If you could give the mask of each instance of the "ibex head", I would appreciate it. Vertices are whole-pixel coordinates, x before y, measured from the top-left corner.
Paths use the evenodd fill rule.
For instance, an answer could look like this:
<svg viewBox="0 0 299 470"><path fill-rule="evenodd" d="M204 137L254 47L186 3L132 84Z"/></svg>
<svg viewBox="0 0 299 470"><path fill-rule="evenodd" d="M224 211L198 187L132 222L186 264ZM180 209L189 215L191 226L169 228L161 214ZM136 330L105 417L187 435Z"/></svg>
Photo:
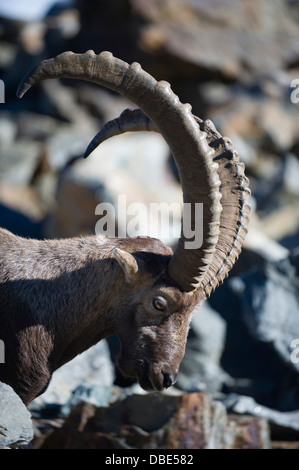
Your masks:
<svg viewBox="0 0 299 470"><path fill-rule="evenodd" d="M120 338L121 350L118 359L118 366L123 375L137 378L140 385L147 390L161 390L170 386L175 382L184 353L191 316L196 305L204 300L200 296L200 290L195 293L182 291L168 275L168 264L173 254L171 250L158 240L141 238L137 239L127 239L122 242L121 247L114 250L114 255L122 268L119 272L125 288L118 289L118 296L117 303L120 310L116 317L118 322L114 330ZM131 255L130 250L135 250Z"/></svg>
<svg viewBox="0 0 299 470"><path fill-rule="evenodd" d="M248 181L244 174L244 167L228 139L221 136L210 120L203 121L193 115L189 104L182 104L165 81L158 82L136 63L129 65L106 52L96 55L92 50L83 54L65 53L41 63L27 75L20 86L18 93L20 97L35 83L44 79L61 77L82 79L96 83L118 92L136 104L141 109L132 111L128 110L117 119L107 124L90 145L87 155L102 141L111 136L129 130L158 130L168 143L177 165L183 192L184 206L189 205L191 216L190 223L192 230L197 230L196 203L203 203L202 227L202 246L195 246L185 233L183 219L181 235L174 252L160 242L149 238L114 240L114 256L121 267L121 285L114 284L116 302L114 308L116 323L114 330L120 337L122 348L118 364L125 375L137 376L141 386L148 390L153 389L160 390L174 383L185 349L189 325L194 309L202 303L227 276L238 257L247 231L248 215L250 211Z"/></svg>

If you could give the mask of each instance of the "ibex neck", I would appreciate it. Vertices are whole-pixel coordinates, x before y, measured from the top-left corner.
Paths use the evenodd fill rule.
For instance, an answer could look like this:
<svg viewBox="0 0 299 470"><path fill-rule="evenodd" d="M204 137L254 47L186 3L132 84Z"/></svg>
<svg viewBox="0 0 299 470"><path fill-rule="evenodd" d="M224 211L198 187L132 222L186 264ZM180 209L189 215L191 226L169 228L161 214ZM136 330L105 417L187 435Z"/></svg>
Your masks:
<svg viewBox="0 0 299 470"><path fill-rule="evenodd" d="M5 233L0 248L1 258L9 268L9 280L0 277L0 293L4 288L2 311L0 322L1 338L6 346L6 363L0 367L0 378L13 386L17 382L23 397L30 397L37 393L33 388L33 383L43 381L46 385L53 371L100 340L114 332L114 319L112 301L116 299L113 290L117 276L115 272L117 263L112 257L113 243L96 237L87 237L68 240L50 241L24 240ZM17 318L10 315L9 299L17 292ZM16 377L17 369L26 373L27 380L24 384L21 377ZM31 357L30 363L26 362L26 357ZM20 351L19 357L16 356L16 351Z"/></svg>
<svg viewBox="0 0 299 470"><path fill-rule="evenodd" d="M53 370L59 367L101 340L115 332L115 314L114 310L115 296L115 285L117 281L117 264L112 255L113 243L107 240L100 245L100 241L95 237L75 241L79 247L70 246L70 257L65 251L64 271L59 277L59 282L53 282L57 291L56 304L52 312L48 314L46 320L53 336L54 347L50 359ZM66 243L66 250L69 248Z"/></svg>

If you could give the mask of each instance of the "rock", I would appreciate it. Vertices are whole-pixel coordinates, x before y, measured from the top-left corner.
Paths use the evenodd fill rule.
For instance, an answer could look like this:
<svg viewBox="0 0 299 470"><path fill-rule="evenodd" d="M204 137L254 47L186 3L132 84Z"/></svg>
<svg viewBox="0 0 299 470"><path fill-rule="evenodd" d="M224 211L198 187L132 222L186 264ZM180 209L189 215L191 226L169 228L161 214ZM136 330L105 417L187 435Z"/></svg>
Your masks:
<svg viewBox="0 0 299 470"><path fill-rule="evenodd" d="M299 230L299 205L298 202L286 204L273 210L270 214L265 216L259 223L258 237L255 238L260 240L260 246L264 241L264 245L270 255L273 251L272 261L276 261L275 260L275 255L279 253L278 249L278 245L276 241L280 242L280 252L287 254L287 247L288 245L284 240L296 234ZM253 240L252 233L249 233L249 242ZM267 256L267 260L271 260L270 256ZM276 260L279 260L278 256ZM265 240L268 239L268 242Z"/></svg>
<svg viewBox="0 0 299 470"><path fill-rule="evenodd" d="M11 183L21 185L29 185L38 166L41 158L42 150L42 144L32 141L24 139L20 139L9 147L1 149L0 172L0 180L4 180Z"/></svg>
<svg viewBox="0 0 299 470"><path fill-rule="evenodd" d="M244 290L242 298L243 316L249 329L250 333L261 341L272 345L274 349L285 363L287 367L293 368L299 372L299 365L292 362L290 357L292 351L290 346L291 342L294 338L299 338L299 320L298 316L299 306L299 280L294 274L294 269L287 259L284 263L274 264L267 263L264 267L260 267L243 277L244 285Z"/></svg>
<svg viewBox="0 0 299 470"><path fill-rule="evenodd" d="M272 425L276 425L276 431L278 426L280 429L285 428L291 429L295 431L299 431L299 413L298 409L293 411L285 412L277 411L259 404L251 397L234 394L228 394L223 401L226 407L230 409L232 412L242 414L247 413L253 416L265 419Z"/></svg>
<svg viewBox="0 0 299 470"><path fill-rule="evenodd" d="M89 132L93 132L93 119L86 111L84 106L77 103L77 94L75 89L68 86L64 86L58 81L49 80L44 82L42 85L43 89L43 102L45 107L42 111L46 112L50 110L54 116L58 116L59 118L71 123L75 123L78 125L77 129L78 133L82 135L85 130L86 136ZM76 137L76 133L74 131L74 137Z"/></svg>
<svg viewBox="0 0 299 470"><path fill-rule="evenodd" d="M95 214L95 209L103 200L107 201L105 194L105 189L100 181L89 181L86 179L79 180L73 179L73 172L70 171L62 177L58 187L56 198L56 203L44 225L44 233L46 238L64 238L81 235L94 234L96 225L98 218Z"/></svg>
<svg viewBox="0 0 299 470"><path fill-rule="evenodd" d="M47 138L47 157L50 168L57 172L63 171L64 169L74 157L81 158L83 161L83 156L87 146L96 132L95 127L91 129L89 133L84 130L80 129L75 125L60 125L60 129Z"/></svg>
<svg viewBox="0 0 299 470"><path fill-rule="evenodd" d="M265 261L272 262L278 262L286 259L289 254L289 250L267 234L266 230L264 231L260 229L254 228L250 228L247 235L245 239L244 246L248 251L252 257L256 256L260 257L263 264ZM275 223L278 232L279 229L278 223L277 218ZM279 230L281 234L283 228ZM252 263L251 267L252 266L256 263ZM267 225L265 223L262 227ZM269 225L271 223L269 219Z"/></svg>
<svg viewBox="0 0 299 470"><path fill-rule="evenodd" d="M3 113L0 119L0 149L7 148L11 145L12 145L16 137L17 133L17 128L16 124L13 119L13 117L8 114Z"/></svg>
<svg viewBox="0 0 299 470"><path fill-rule="evenodd" d="M10 3L2 4L0 8L0 15L4 16L4 17L12 19L16 19L20 21L27 21L31 22L37 21L43 18L47 12L56 2L56 0L42 0L42 1L31 6L33 7L29 9L27 5L20 4L16 6L14 2ZM61 4L62 3L66 3L66 0L62 0Z"/></svg>
<svg viewBox="0 0 299 470"><path fill-rule="evenodd" d="M293 410L298 408L298 373L296 367L291 361L291 353L294 352L287 340L292 341L296 335L295 329L291 338L291 325L287 318L286 325L280 323L281 317L280 312L275 320L275 314L280 304L271 303L268 297L269 291L265 288L267 284L264 264L262 260L257 267L252 266L244 273L238 277L230 276L214 293L209 300L210 305L226 320L226 335L225 346L221 359L221 367L231 377L230 381L225 382L222 392L228 393L232 392L253 397L259 403L270 408L282 410ZM275 323L268 328L266 322L258 323L260 307L267 304L270 309L266 315L266 319ZM259 293L253 303L253 284ZM274 284L273 289L278 288L277 294L283 292L278 285ZM295 301L294 290L291 295L291 303ZM283 316L292 314L284 309ZM288 294L284 297L285 306L288 301ZM289 281L285 278L283 286ZM289 286L287 292L293 289ZM260 336L264 335L264 341ZM283 263L279 261L278 266ZM268 330L270 336L267 337Z"/></svg>
<svg viewBox="0 0 299 470"><path fill-rule="evenodd" d="M44 114L31 112L28 111L18 112L17 121L18 135L23 138L40 141L45 141L61 131L61 121L50 116Z"/></svg>
<svg viewBox="0 0 299 470"><path fill-rule="evenodd" d="M195 394L184 394L176 398L177 409L175 409L166 429L165 438L166 444L166 448L175 449L185 448L193 449L197 448L216 449L222 447L222 440L226 425L226 413L224 408L218 403L212 401L209 395L203 394Z"/></svg>
<svg viewBox="0 0 299 470"><path fill-rule="evenodd" d="M134 107L131 101L118 94L116 95L111 93L110 90L92 86L82 84L78 90L78 94L80 101L90 110L89 112L94 114L101 119L102 123L107 122L115 118L121 114L124 109Z"/></svg>
<svg viewBox="0 0 299 470"><path fill-rule="evenodd" d="M17 47L13 44L10 43L6 41L1 40L0 51L0 69L3 70L7 70L10 68L14 61L17 53Z"/></svg>
<svg viewBox="0 0 299 470"><path fill-rule="evenodd" d="M283 68L291 61L298 60L298 25L284 0L277 0L270 5L264 0L250 8L247 1L232 0L225 3L218 1L212 3L201 1L197 2L180 0L163 2L163 6L158 0L149 3L144 0L130 0L135 13L140 15L145 24L141 30L139 39L142 48L148 52L157 56L165 54L180 60L185 64L191 64L213 72L219 72L226 76L235 77L246 74L248 70L252 73L263 73ZM284 36L284 41L279 40Z"/></svg>
<svg viewBox="0 0 299 470"><path fill-rule="evenodd" d="M229 378L220 365L222 353L225 346L226 330L226 323L222 317L205 302L200 309L193 317L186 347L185 355L181 364L176 386L185 391L197 391L214 392L222 389L223 385Z"/></svg>
<svg viewBox="0 0 299 470"><path fill-rule="evenodd" d="M286 190L292 194L293 194L298 197L299 195L298 181L299 175L299 159L292 153L288 153L286 156L285 160L284 177L284 181L286 188ZM297 210L299 215L299 207L297 204ZM297 216L299 220L299 216L297 215Z"/></svg>
<svg viewBox="0 0 299 470"><path fill-rule="evenodd" d="M241 384L238 378L239 385L228 390L251 396L264 406L282 411L290 411L298 409L298 377L299 363L298 359L299 327L298 319L299 301L299 282L294 265L287 259L276 263L265 263L251 269L241 277L229 279L222 293L222 301L217 304L217 297L221 294L220 290L213 298L212 305L227 319L227 332L226 347L222 359L222 367L234 378L243 377L248 379L247 383ZM226 299L230 299L225 307Z"/></svg>
<svg viewBox="0 0 299 470"><path fill-rule="evenodd" d="M0 449L11 448L18 448L29 444L33 437L33 427L31 421L31 415L17 394L13 390L11 387L6 384L0 382L0 400L1 404L0 411Z"/></svg>
<svg viewBox="0 0 299 470"><path fill-rule="evenodd" d="M224 436L224 448L233 449L268 449L272 448L270 440L270 432L269 425L266 419L257 419L249 415L239 416L235 414L228 414L228 421L227 430Z"/></svg>
<svg viewBox="0 0 299 470"><path fill-rule="evenodd" d="M3 181L0 186L0 213L1 227L5 228L20 236L35 238L41 238L44 213L44 208L38 196L32 187L26 186L19 186L14 184L10 184Z"/></svg>
<svg viewBox="0 0 299 470"><path fill-rule="evenodd" d="M272 449L299 449L299 443L298 441L296 442L283 441L275 440L276 441L272 441Z"/></svg>
<svg viewBox="0 0 299 470"><path fill-rule="evenodd" d="M271 182L277 173L278 177L282 178L284 173L281 155L290 151L297 142L297 130L299 123L299 109L297 104L292 103L291 99L286 100L286 96L289 92L292 75L286 76L282 83L277 83L274 76L270 76L267 80L255 76L243 84L227 86L212 82L204 83L199 86L199 93L207 108L206 113L215 124L222 134L230 137L246 166L254 171L254 176L260 176ZM265 86L265 82L275 88L275 94L269 90L270 86ZM290 162L288 166L295 164Z"/></svg>
<svg viewBox="0 0 299 470"><path fill-rule="evenodd" d="M82 403L88 403L97 407L108 407L112 403L116 401L124 398L128 395L133 394L134 387L126 388L122 388L111 384L107 385L99 385L99 382L93 382L89 381L80 383L72 392L70 399L65 403L61 409L62 414L67 417L78 404ZM142 389L140 388L140 393L142 393Z"/></svg>
<svg viewBox="0 0 299 470"><path fill-rule="evenodd" d="M260 102L257 111L256 122L261 131L268 140L267 147L270 148L276 152L287 152L296 142L296 127L298 126L299 118L298 109L291 101L287 102L283 99L285 88L279 86L281 99L271 99L271 97L264 103Z"/></svg>
<svg viewBox="0 0 299 470"><path fill-rule="evenodd" d="M299 245L298 247L291 251L290 257L290 261L291 263L295 268L296 272L296 275L299 279Z"/></svg>
<svg viewBox="0 0 299 470"><path fill-rule="evenodd" d="M40 445L42 449L107 448L122 449L212 449L235 448L270 448L267 424L262 420L249 417L238 423L238 418L228 417L224 406L219 402L213 401L210 395L200 393L175 395L157 394L131 395L121 400L115 402L108 407L96 407L88 403L78 404L67 419L61 429L54 431L46 437ZM151 410L148 414L145 410Z"/></svg>
<svg viewBox="0 0 299 470"><path fill-rule="evenodd" d="M150 133L134 133L116 137L103 143L87 160L76 159L66 167L60 177L57 195L57 208L49 221L47 229L47 236L67 237L85 233L101 233L108 236L136 236L137 232L132 234L127 232L130 222L134 230L138 231L139 235L149 235L160 238L165 242L170 243L180 234L182 197L180 185L173 178L168 166L168 150L166 144L158 134ZM109 203L109 227L104 226L102 231L98 223L103 214L102 203ZM152 209L152 202L155 210L161 202L161 208L169 218L165 230L159 221L160 214ZM175 207L174 217L172 222L170 207L173 202Z"/></svg>

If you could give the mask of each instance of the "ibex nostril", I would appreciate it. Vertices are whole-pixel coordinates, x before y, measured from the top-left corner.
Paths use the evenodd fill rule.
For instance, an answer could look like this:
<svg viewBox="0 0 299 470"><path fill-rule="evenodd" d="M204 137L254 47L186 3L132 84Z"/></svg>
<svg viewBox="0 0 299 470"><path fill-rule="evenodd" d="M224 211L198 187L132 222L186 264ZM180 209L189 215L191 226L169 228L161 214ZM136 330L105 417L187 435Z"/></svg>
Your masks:
<svg viewBox="0 0 299 470"><path fill-rule="evenodd" d="M163 384L164 388L168 388L173 385L174 381L172 374L166 373L165 372L163 380Z"/></svg>

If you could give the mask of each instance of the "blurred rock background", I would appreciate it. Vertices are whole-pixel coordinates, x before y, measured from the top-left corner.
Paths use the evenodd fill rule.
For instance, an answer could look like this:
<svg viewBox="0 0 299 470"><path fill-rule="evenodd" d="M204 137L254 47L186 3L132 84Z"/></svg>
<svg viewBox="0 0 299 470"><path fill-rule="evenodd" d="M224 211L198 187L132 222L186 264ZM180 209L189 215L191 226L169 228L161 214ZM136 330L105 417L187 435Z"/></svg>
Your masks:
<svg viewBox="0 0 299 470"><path fill-rule="evenodd" d="M26 1L0 2L0 77L5 83L5 103L0 103L0 225L20 235L34 237L63 237L94 233L99 217L95 209L101 201L117 205L119 194L126 195L127 206L133 202L181 202L181 191L174 165L165 142L157 134L129 134L107 141L86 160L81 160L86 146L101 126L132 104L116 94L88 83L68 80L41 82L19 101L15 96L18 83L29 69L40 61L68 50L76 52L109 50L127 62L137 61L158 80L167 80L183 102L190 102L195 115L211 119L222 134L231 138L245 163L252 193L251 223L243 252L229 277L194 318L185 355L176 387L167 395L143 394L137 385L122 379L113 365L118 346L116 337L105 341L56 373L48 391L30 406L35 426L35 447L104 447L178 447L189 441L189 447L296 447L299 440L299 225L299 105L296 92L299 80L299 2L295 0L114 0ZM196 434L184 440L181 434L189 409L201 409ZM158 406L169 411L150 423L137 416L136 410ZM180 224L179 213L172 223ZM99 415L106 424L99 426ZM171 237L165 242L176 243Z"/></svg>

